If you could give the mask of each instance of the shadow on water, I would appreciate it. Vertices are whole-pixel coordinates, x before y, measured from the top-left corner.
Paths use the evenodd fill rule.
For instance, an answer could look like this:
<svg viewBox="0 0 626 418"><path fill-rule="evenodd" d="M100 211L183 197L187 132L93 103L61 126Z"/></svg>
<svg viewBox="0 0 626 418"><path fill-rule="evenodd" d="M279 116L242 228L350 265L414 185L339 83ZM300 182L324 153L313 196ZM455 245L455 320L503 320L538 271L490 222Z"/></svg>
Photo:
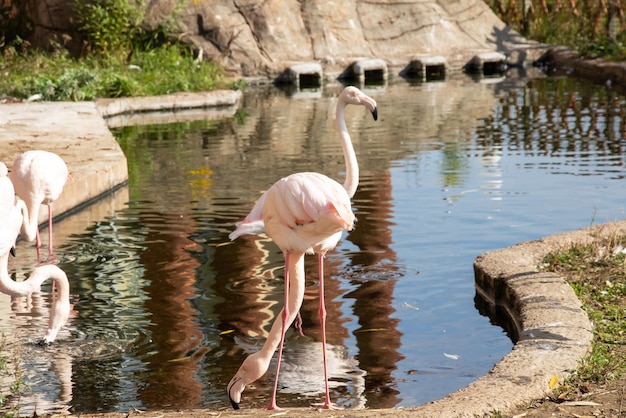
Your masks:
<svg viewBox="0 0 626 418"><path fill-rule="evenodd" d="M482 376L509 351L517 337L497 306L488 306L476 293L471 265L475 257L485 251L622 216L621 188L624 175L624 98L606 89L566 79L502 78L498 80L451 79L444 82L383 84L363 87L379 102L379 121L374 123L362 109L348 109L347 120L361 168L361 183L353 200L358 224L326 258L327 300L332 399L346 408L412 406L440 398ZM129 161L129 186L59 223L55 231L60 265L70 276L73 308L68 328L57 343L46 351L27 345L22 366L33 390L20 398L22 412L69 410L76 413L126 411L132 408L228 408L224 388L247 354L258 350L281 307L283 295L283 255L267 237L243 237L231 243L227 236L251 208L258 196L279 178L298 171L319 171L342 182L344 166L333 123L335 98L342 86L310 90L247 89L238 113L216 120L177 117L179 122L119 127L113 130ZM302 309L303 335L293 328L288 332L279 395L282 406L306 406L320 401L322 389L316 259L306 261L307 287ZM48 288L33 302L0 298L4 318L0 330L22 342L46 328ZM244 392L242 407L266 406L273 378L273 364L269 373ZM10 268L17 277L24 277L36 263L33 245L21 242Z"/></svg>

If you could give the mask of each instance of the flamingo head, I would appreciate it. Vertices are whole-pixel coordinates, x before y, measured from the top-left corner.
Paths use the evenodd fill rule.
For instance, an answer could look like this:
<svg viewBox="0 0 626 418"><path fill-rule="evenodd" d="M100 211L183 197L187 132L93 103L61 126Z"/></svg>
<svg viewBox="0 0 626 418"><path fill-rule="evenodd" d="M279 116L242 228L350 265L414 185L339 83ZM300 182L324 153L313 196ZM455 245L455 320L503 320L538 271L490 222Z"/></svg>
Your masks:
<svg viewBox="0 0 626 418"><path fill-rule="evenodd" d="M375 121L378 117L377 108L377 104L375 100L365 94L359 89L353 86L349 86L344 89L338 99L346 104L361 105L366 107L372 114Z"/></svg>

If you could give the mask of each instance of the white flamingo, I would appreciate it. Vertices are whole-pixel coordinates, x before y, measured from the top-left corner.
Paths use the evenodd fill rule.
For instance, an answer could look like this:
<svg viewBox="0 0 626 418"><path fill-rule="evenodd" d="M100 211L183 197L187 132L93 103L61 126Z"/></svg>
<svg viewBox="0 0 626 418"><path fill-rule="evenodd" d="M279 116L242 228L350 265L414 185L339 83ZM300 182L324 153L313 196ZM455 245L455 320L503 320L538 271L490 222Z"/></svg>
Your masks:
<svg viewBox="0 0 626 418"><path fill-rule="evenodd" d="M47 265L36 267L27 280L19 282L12 280L8 272L8 259L23 223L23 214L27 215L28 211L23 201L16 199L13 185L7 176L7 169L4 163L0 163L0 292L16 297L27 296L35 292L39 292L41 285L45 280L50 279L57 285L57 292L51 303L49 323L47 331L40 344L49 344L55 340L60 329L64 326L68 319L70 311L69 284L66 274L58 267L54 265Z"/></svg>
<svg viewBox="0 0 626 418"><path fill-rule="evenodd" d="M59 197L69 176L69 171L63 159L54 153L41 150L29 150L17 156L11 169L10 178L13 183L15 192L19 198L23 200L27 209L27 214L24 218L25 221L21 230L22 237L27 241L36 240L36 246L38 253L42 245L38 225L40 205L48 205L48 232L49 254L53 256L52 209L52 205Z"/></svg>

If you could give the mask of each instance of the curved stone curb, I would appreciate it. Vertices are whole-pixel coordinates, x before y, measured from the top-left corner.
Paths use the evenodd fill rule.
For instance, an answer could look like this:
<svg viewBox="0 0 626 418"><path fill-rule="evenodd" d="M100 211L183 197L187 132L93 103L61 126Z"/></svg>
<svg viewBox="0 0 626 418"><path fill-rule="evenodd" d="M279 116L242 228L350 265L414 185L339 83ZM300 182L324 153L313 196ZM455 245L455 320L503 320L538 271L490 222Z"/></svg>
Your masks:
<svg viewBox="0 0 626 418"><path fill-rule="evenodd" d="M496 411L503 412L543 396L549 391L549 380L556 375L561 381L579 366L580 362L590 350L593 335L591 324L572 288L564 279L553 273L538 271L537 266L548 253L568 248L575 244L589 244L614 234L626 234L626 222L616 222L551 236L482 254L474 262L477 293L493 305L507 311L517 329L519 338L513 349L486 375L467 386L441 399L410 410L417 416L468 417L484 416Z"/></svg>

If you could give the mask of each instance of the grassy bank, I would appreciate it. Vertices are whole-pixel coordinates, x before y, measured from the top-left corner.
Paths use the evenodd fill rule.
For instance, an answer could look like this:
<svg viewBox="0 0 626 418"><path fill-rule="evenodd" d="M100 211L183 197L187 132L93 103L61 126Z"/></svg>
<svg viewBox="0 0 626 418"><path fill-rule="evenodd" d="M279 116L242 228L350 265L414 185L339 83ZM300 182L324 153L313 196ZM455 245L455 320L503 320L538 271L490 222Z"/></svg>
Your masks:
<svg viewBox="0 0 626 418"><path fill-rule="evenodd" d="M567 279L579 298L594 327L594 339L592 351L585 362L561 390L584 393L586 383L601 383L611 379L626 378L626 316L625 312L626 302L626 237L613 237L598 245L576 245L565 251L549 254L544 260L544 269L555 272ZM559 397L565 397L560 392Z"/></svg>
<svg viewBox="0 0 626 418"><path fill-rule="evenodd" d="M36 25L27 2L22 0L8 0L0 5L0 99L21 99L34 98L50 101L68 100L72 101L89 100L100 97L142 96L194 91L210 91L218 88L237 87L217 63L196 58L192 46L179 42L175 22L176 15L182 12L185 2L177 0L169 15L155 24L149 25L145 24L148 7L144 0L67 0L68 16L72 16L74 26L69 34L47 40L47 47L43 50L32 47L28 40L32 37Z"/></svg>
<svg viewBox="0 0 626 418"><path fill-rule="evenodd" d="M54 54L31 50L21 53L10 49L4 51L4 59L0 60L0 96L26 99L34 95L48 101L68 100L72 101L89 100L99 97L146 96L188 91L209 91L219 88L236 87L235 82L227 77L221 68L215 63L195 60L192 52L184 45L166 44L152 50L139 50L131 55L130 59L121 59L114 56L104 58L94 55L76 59L61 50Z"/></svg>

